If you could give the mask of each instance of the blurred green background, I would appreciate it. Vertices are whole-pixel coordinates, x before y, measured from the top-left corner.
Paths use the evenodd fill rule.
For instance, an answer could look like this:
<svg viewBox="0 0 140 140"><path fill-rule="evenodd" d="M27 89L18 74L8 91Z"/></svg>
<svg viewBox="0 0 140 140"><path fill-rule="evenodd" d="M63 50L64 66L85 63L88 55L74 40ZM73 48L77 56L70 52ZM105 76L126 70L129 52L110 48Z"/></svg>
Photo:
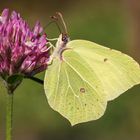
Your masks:
<svg viewBox="0 0 140 140"><path fill-rule="evenodd" d="M118 98L108 103L108 107L104 116L98 120L81 124L71 127L68 121L50 108L47 102L42 85L39 85L32 81L28 80L24 80L22 84L18 88L15 93L14 106L14 133L13 140L127 140L140 140L140 86L134 87ZM83 39L90 40L108 47L120 50L131 55L138 61L140 60L139 52L140 38L140 4L139 0L69 0L30 0L0 0L0 9L2 12L3 8L8 8L11 10L15 10L21 13L22 16L32 27L37 19L39 20L44 27L49 20L50 16L55 14L56 10L62 12L66 22L69 33L71 39ZM4 87L0 83L0 140L4 140L5 136L5 116L6 94ZM49 38L53 38L58 37L59 33L55 25L53 24L46 29ZM37 76L43 79L44 73L37 75Z"/></svg>

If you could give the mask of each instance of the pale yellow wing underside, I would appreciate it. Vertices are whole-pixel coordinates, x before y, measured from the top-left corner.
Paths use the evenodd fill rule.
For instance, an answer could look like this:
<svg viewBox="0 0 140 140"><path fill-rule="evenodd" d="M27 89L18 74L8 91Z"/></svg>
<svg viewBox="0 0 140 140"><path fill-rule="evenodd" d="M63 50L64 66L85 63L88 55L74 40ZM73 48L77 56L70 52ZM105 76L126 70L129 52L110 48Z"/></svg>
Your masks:
<svg viewBox="0 0 140 140"><path fill-rule="evenodd" d="M54 58L53 62L46 72L45 78L45 82L44 86L46 95L50 106L55 110L61 114L70 121L73 126L78 123L85 122L98 119L104 114L106 107L107 101L111 100L117 97L124 92L133 86L140 83L140 69L138 63L128 56L118 51L112 50L96 44L92 42L81 40L70 41L67 45L67 49L62 54L62 61L58 57Z"/></svg>

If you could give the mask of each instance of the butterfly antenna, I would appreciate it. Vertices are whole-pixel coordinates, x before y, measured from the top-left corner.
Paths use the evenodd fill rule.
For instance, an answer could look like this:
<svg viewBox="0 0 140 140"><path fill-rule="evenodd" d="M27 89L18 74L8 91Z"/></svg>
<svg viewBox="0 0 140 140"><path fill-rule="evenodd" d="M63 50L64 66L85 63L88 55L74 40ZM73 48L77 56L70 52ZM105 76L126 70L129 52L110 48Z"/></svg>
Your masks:
<svg viewBox="0 0 140 140"><path fill-rule="evenodd" d="M62 33L61 29L58 23L58 18L54 16L49 17L51 18L51 22L50 20L43 28L44 30L45 31L47 27L53 23L55 23L60 33Z"/></svg>
<svg viewBox="0 0 140 140"><path fill-rule="evenodd" d="M58 23L58 18L56 16L52 16L50 17L56 25L60 33L62 33L62 31Z"/></svg>
<svg viewBox="0 0 140 140"><path fill-rule="evenodd" d="M63 17L61 13L60 12L56 12L57 17L60 19L62 25L64 30L64 34L68 34L67 27Z"/></svg>
<svg viewBox="0 0 140 140"><path fill-rule="evenodd" d="M67 29L66 24L62 15L60 12L56 12L56 15L50 17L51 19L51 21L47 24L44 26L44 31L50 24L55 23L58 28L59 31L62 35L62 40L67 42L68 38L68 33Z"/></svg>
<svg viewBox="0 0 140 140"><path fill-rule="evenodd" d="M43 28L44 30L50 25L56 21L49 21Z"/></svg>

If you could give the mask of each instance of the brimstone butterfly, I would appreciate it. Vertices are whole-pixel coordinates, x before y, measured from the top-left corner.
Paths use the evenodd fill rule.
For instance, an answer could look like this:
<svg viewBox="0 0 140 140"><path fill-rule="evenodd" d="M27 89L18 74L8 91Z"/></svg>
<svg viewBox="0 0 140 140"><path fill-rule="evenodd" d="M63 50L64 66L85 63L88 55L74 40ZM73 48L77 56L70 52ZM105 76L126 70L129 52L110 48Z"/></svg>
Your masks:
<svg viewBox="0 0 140 140"><path fill-rule="evenodd" d="M106 108L107 102L114 99L127 90L135 85L140 83L140 67L138 63L132 58L125 54L115 50L110 49L89 41L83 40L75 40L67 42L67 37L60 35L57 42L56 47L53 53L51 58L52 64L48 68L46 72L44 86L46 95L50 106L70 121L71 124L74 125L80 123L98 119L104 114Z"/></svg>

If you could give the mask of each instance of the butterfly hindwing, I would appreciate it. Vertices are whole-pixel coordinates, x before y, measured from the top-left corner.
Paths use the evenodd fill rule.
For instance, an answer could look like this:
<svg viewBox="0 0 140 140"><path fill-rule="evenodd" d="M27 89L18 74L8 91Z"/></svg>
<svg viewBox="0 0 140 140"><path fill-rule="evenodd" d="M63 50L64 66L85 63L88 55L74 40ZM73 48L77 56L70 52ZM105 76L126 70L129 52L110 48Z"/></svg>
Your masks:
<svg viewBox="0 0 140 140"><path fill-rule="evenodd" d="M71 52L69 52L72 56L72 58L75 57L75 59L69 59L69 57L65 57L62 61L58 59L54 59L53 63L48 69L45 76L45 92L50 106L55 110L61 114L71 122L71 125L74 125L78 123L85 122L98 119L100 117L104 114L107 102L106 99L102 93L101 95L101 90L100 83L92 71L86 64L84 61L83 64L79 61L74 61L79 59L78 55ZM84 64L85 66L82 65Z"/></svg>

